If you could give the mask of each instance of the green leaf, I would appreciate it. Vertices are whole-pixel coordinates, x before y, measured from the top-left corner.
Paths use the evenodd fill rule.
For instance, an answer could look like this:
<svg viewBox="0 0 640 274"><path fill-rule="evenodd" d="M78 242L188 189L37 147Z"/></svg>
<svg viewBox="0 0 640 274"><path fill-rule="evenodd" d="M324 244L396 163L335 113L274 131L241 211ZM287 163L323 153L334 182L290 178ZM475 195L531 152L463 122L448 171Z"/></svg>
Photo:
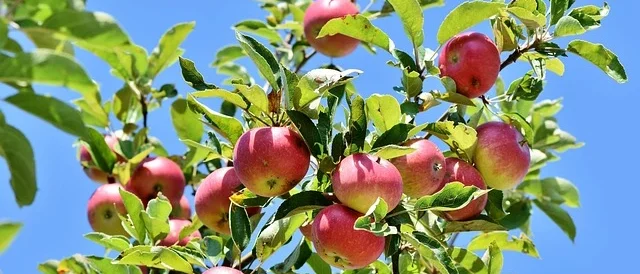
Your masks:
<svg viewBox="0 0 640 274"><path fill-rule="evenodd" d="M247 103L243 99L240 95L223 89L207 89L190 93L190 95L196 98L208 98L213 97L220 98L242 109L247 109L248 107Z"/></svg>
<svg viewBox="0 0 640 274"><path fill-rule="evenodd" d="M313 156L318 157L326 153L324 145L321 141L320 134L316 126L310 118L303 113L299 111L293 110L288 110L287 114L295 126L301 134L307 145L312 153Z"/></svg>
<svg viewBox="0 0 640 274"><path fill-rule="evenodd" d="M129 85L125 85L124 87L117 91L114 95L112 102L112 106L113 112L117 119L125 123L136 123L142 116L142 110L141 105L139 101L138 95L131 89Z"/></svg>
<svg viewBox="0 0 640 274"><path fill-rule="evenodd" d="M513 99L520 99L530 101L535 101L543 90L544 84L543 79L533 76L533 71L529 71L522 77L515 80L511 83L507 94L513 94Z"/></svg>
<svg viewBox="0 0 640 274"><path fill-rule="evenodd" d="M455 35L470 28L483 21L497 14L507 6L503 3L497 2L467 1L458 6L447 15L441 24L438 30L437 37L439 44L443 44Z"/></svg>
<svg viewBox="0 0 640 274"><path fill-rule="evenodd" d="M546 17L542 14L536 11L532 11L519 7L510 7L506 10L520 20L528 29L536 29L546 24Z"/></svg>
<svg viewBox="0 0 640 274"><path fill-rule="evenodd" d="M499 116L506 123L510 124L516 127L522 133L526 140L530 144L534 144L534 132L531 126L523 116L518 113L504 113Z"/></svg>
<svg viewBox="0 0 640 274"><path fill-rule="evenodd" d="M94 162L101 170L106 172L110 174L112 170L116 161L116 157L114 153L108 145L107 145L103 134L92 128L87 128L86 135L82 137L82 140L86 142L89 146L88 149L91 155Z"/></svg>
<svg viewBox="0 0 640 274"><path fill-rule="evenodd" d="M387 145L376 150L373 154L378 157L380 157L387 160L403 156L411 153L415 151L416 149L414 148L402 146L394 145Z"/></svg>
<svg viewBox="0 0 640 274"><path fill-rule="evenodd" d="M363 151L365 144L365 139L367 135L367 118L365 112L365 102L363 98L358 95L356 95L354 99L349 102L350 111L349 120L349 131L345 138L350 147L349 150L351 153L361 151Z"/></svg>
<svg viewBox="0 0 640 274"><path fill-rule="evenodd" d="M267 95L265 91L258 85L247 86L245 85L234 85L240 94L253 106L257 107L260 112L252 113L258 116L261 114L265 114L265 115L269 114L269 103Z"/></svg>
<svg viewBox="0 0 640 274"><path fill-rule="evenodd" d="M544 212L550 219L556 223L571 240L572 242L575 241L576 233L576 228L572 218L567 212L558 205L552 202L535 199L534 204Z"/></svg>
<svg viewBox="0 0 640 274"><path fill-rule="evenodd" d="M128 36L115 20L115 19L108 14L101 12L92 12L68 10L64 10L56 13L43 22L41 27L48 30L54 31L58 37L70 39L77 42L81 46L88 45L106 48L129 44L131 42Z"/></svg>
<svg viewBox="0 0 640 274"><path fill-rule="evenodd" d="M191 224L185 227L183 227L179 234L179 238L177 239L183 239L187 237L197 231L204 225L200 220L197 215L194 215L191 219Z"/></svg>
<svg viewBox="0 0 640 274"><path fill-rule="evenodd" d="M278 62L270 51L262 44L253 38L242 34L240 32L236 32L236 38L240 43L241 46L257 67L260 73L269 83L273 88L277 90L281 87L279 82L276 77L281 74L281 69Z"/></svg>
<svg viewBox="0 0 640 274"><path fill-rule="evenodd" d="M178 57L176 54L178 51L180 44L182 43L195 27L195 22L186 22L184 23L180 23L173 26L166 32L162 36L158 44L149 57L149 63L146 75L153 80L160 72L176 61Z"/></svg>
<svg viewBox="0 0 640 274"><path fill-rule="evenodd" d="M171 105L171 113L172 123L177 134L180 139L184 139L191 140L198 142L200 141L204 132L203 124L199 120L199 115L195 113L188 107L188 103L186 99L179 98L174 101Z"/></svg>
<svg viewBox="0 0 640 274"><path fill-rule="evenodd" d="M86 257L79 254L75 254L70 257L65 258L59 262L57 269L59 272L66 273L86 273L90 272L92 267L90 263Z"/></svg>
<svg viewBox="0 0 640 274"><path fill-rule="evenodd" d="M232 203L231 205L231 209L229 213L229 223L232 237L233 241L240 251L244 250L248 246L251 235L251 228L248 215L245 209L236 205Z"/></svg>
<svg viewBox="0 0 640 274"><path fill-rule="evenodd" d="M463 124L456 124L452 121L447 121L445 122L441 122L429 123L425 129L427 131L440 139L450 146L452 150L465 159L472 159L474 150L475 150L477 139L477 132L472 128Z"/></svg>
<svg viewBox="0 0 640 274"><path fill-rule="evenodd" d="M552 26L556 24L563 16L567 10L568 9L570 0L551 0L551 8L550 12L551 18L550 25Z"/></svg>
<svg viewBox="0 0 640 274"><path fill-rule="evenodd" d="M121 252L131 247L131 245L129 241L126 237L118 235L119 236L111 236L103 233L97 232L92 232L84 235L85 238L94 242L108 249L114 250L118 252Z"/></svg>
<svg viewBox="0 0 640 274"><path fill-rule="evenodd" d="M488 269L484 262L475 254L469 250L458 247L453 247L448 250L448 252L452 259L458 263L461 266L467 270L472 273L483 274L488 273Z"/></svg>
<svg viewBox="0 0 640 274"><path fill-rule="evenodd" d="M58 270L57 272L59 261L53 260L49 260L45 262L38 265L38 271L39 271L44 274L58 274Z"/></svg>
<svg viewBox="0 0 640 274"><path fill-rule="evenodd" d="M257 258L261 261L265 261L269 257L289 240L297 230L306 220L307 216L303 214L299 214L275 221L267 225L257 238L255 250Z"/></svg>
<svg viewBox="0 0 640 274"><path fill-rule="evenodd" d="M197 90L213 89L218 88L212 84L206 83L201 73L196 68L194 63L190 60L185 58L179 57L179 62L183 78L187 83L190 86Z"/></svg>
<svg viewBox="0 0 640 274"><path fill-rule="evenodd" d="M258 20L245 20L238 23L233 27L236 31L248 33L265 38L272 44L282 44L282 39L277 31L277 30L271 28L263 22Z"/></svg>
<svg viewBox="0 0 640 274"><path fill-rule="evenodd" d="M388 211L388 206L386 202L382 199L378 197L365 214L357 219L354 224L354 230L363 230L368 231L378 236L383 237L390 235L397 234L397 228L393 226L390 226L386 223L382 222Z"/></svg>
<svg viewBox="0 0 640 274"><path fill-rule="evenodd" d="M229 197L232 203L236 204L238 206L246 208L249 207L264 207L272 198L259 196L253 193L249 189L243 188L245 189L240 190Z"/></svg>
<svg viewBox="0 0 640 274"><path fill-rule="evenodd" d="M444 101L456 104L464 105L469 106L475 106L475 103L469 98L461 94L457 93L457 90L455 82L452 78L447 76L440 78L441 81L447 92L443 94L438 92L431 92L435 98Z"/></svg>
<svg viewBox="0 0 640 274"><path fill-rule="evenodd" d="M488 270L488 274L500 274L502 270L503 264L503 255L500 248L496 242L492 242L489 247L483 258L486 263Z"/></svg>
<svg viewBox="0 0 640 274"><path fill-rule="evenodd" d="M129 45L123 45L115 47L102 47L98 45L81 45L85 48L103 60L112 67L112 74L115 76L125 80L133 81L138 79L147 69L148 65L146 49L138 45L133 44Z"/></svg>
<svg viewBox="0 0 640 274"><path fill-rule="evenodd" d="M14 95L6 98L5 101L48 122L64 132L80 137L85 134L85 126L79 112L65 103L55 98L48 96L44 96L32 93L18 93Z"/></svg>
<svg viewBox="0 0 640 274"><path fill-rule="evenodd" d="M221 114L212 110L208 107L196 100L193 96L189 95L187 101L188 99L189 106L192 110L200 114L204 115L205 118L210 125L217 132L222 136L231 142L231 144L235 144L239 138L244 132L244 129L241 123L236 119L232 117Z"/></svg>
<svg viewBox="0 0 640 274"><path fill-rule="evenodd" d="M424 17L422 9L420 5L417 0L388 0L387 2L390 4L398 15L402 22L406 33L415 48L422 46L424 39L424 34L423 30L424 26Z"/></svg>
<svg viewBox="0 0 640 274"><path fill-rule="evenodd" d="M145 224L141 216L141 213L144 212L144 207L141 201L138 197L122 188L120 188L119 191L123 201L123 203L130 219L134 229L135 235L131 235L140 242L144 241L146 237L146 229Z"/></svg>
<svg viewBox="0 0 640 274"><path fill-rule="evenodd" d="M397 99L390 95L372 94L365 102L367 118L372 121L375 127L379 133L384 133L400 122L401 110Z"/></svg>
<svg viewBox="0 0 640 274"><path fill-rule="evenodd" d="M312 254L311 249L307 241L303 238L290 255L281 263L277 264L270 269L276 273L288 273L294 269L298 269L303 266Z"/></svg>
<svg viewBox="0 0 640 274"><path fill-rule="evenodd" d="M213 264L217 264L218 261L224 257L224 252L223 254L224 246L223 239L218 236L207 236L203 238L201 243L201 247L204 252L212 263Z"/></svg>
<svg viewBox="0 0 640 274"><path fill-rule="evenodd" d="M421 256L425 259L440 273L447 274L457 274L458 272L455 267L453 259L449 255L444 247L440 243L438 240L420 231L415 231L409 232L402 228L401 227L402 234L402 238L414 247ZM406 228L406 225L402 226Z"/></svg>
<svg viewBox="0 0 640 274"><path fill-rule="evenodd" d="M570 16L563 16L557 23L554 33L554 37L562 37L566 36L579 35L585 33L587 30L582 26L578 20Z"/></svg>
<svg viewBox="0 0 640 274"><path fill-rule="evenodd" d="M221 48L216 54L216 57L211 66L216 67L218 67L222 65L233 61L239 58L246 56L246 54L242 48L242 47L235 45L232 45Z"/></svg>
<svg viewBox="0 0 640 274"><path fill-rule="evenodd" d="M423 85L423 81L420 77L420 73L416 71L409 71L408 69L404 69L403 72L402 82L403 88L409 99L416 96L422 91Z"/></svg>
<svg viewBox="0 0 640 274"><path fill-rule="evenodd" d="M320 31L317 37L318 38L340 34L354 38L363 42L372 44L391 53L392 53L395 47L394 42L389 37L389 36L380 29L374 26L365 16L357 14L333 19L327 22Z"/></svg>
<svg viewBox="0 0 640 274"><path fill-rule="evenodd" d="M623 66L616 55L601 44L596 44L582 40L572 40L569 44L567 51L578 55L600 68L608 75L619 83L623 83L627 82L627 76Z"/></svg>
<svg viewBox="0 0 640 274"><path fill-rule="evenodd" d="M136 246L129 249L120 254L120 259L112 262L116 264L137 265L143 265L149 267L172 270L188 273L192 273L193 269L190 263L184 258L170 248L159 246Z"/></svg>
<svg viewBox="0 0 640 274"><path fill-rule="evenodd" d="M565 204L570 207L574 207L575 208L580 206L578 188L569 181L563 178L557 177L551 177L540 180L529 180L524 182L518 186L518 189L533 195L538 199L552 202L558 204L558 205Z"/></svg>
<svg viewBox="0 0 640 274"><path fill-rule="evenodd" d="M520 252L535 258L539 258L538 252L534 244L527 236L523 234L518 238L514 236L510 236L507 231L495 231L497 232L482 233L471 240L467 247L468 250L474 251L487 249L494 241L502 250L506 250Z"/></svg>
<svg viewBox="0 0 640 274"><path fill-rule="evenodd" d="M441 190L431 195L427 195L417 200L414 207L414 211L424 211L428 210L437 211L451 211L460 209L464 207L474 200L489 192L489 190L482 190L474 186L466 186L459 182L452 182L446 184Z"/></svg>
<svg viewBox="0 0 640 274"><path fill-rule="evenodd" d="M284 201L278 208L274 216L274 220L279 220L284 218L289 217L312 210L323 208L334 203L327 199L322 192L314 191L304 191L293 195L289 198Z"/></svg>
<svg viewBox="0 0 640 274"><path fill-rule="evenodd" d="M94 256L87 256L86 258L90 263L92 268L99 273L119 273L138 274L142 274L141 270L140 270L139 266L133 265L122 265L112 264L113 260L110 258L106 258Z"/></svg>
<svg viewBox="0 0 640 274"><path fill-rule="evenodd" d="M474 220L462 221L451 221L446 223L443 230L443 233L452 233L472 231L482 231L482 232L507 230L508 229L486 217L482 215Z"/></svg>
<svg viewBox="0 0 640 274"><path fill-rule="evenodd" d="M392 274L391 270L388 265L383 262L379 260L377 260L372 263L366 267L354 270L346 270L341 273L344 274L368 274L372 273L381 274Z"/></svg>
<svg viewBox="0 0 640 274"><path fill-rule="evenodd" d="M293 104L295 109L307 113L307 110L317 110L320 100L326 93L328 91L335 87L341 86L349 82L361 74L362 71L351 69L343 71L339 71L331 69L314 69L305 74L298 82L293 94Z"/></svg>
<svg viewBox="0 0 640 274"><path fill-rule="evenodd" d="M22 228L22 223L12 222L0 222L0 254L4 252L9 246Z"/></svg>
<svg viewBox="0 0 640 274"><path fill-rule="evenodd" d="M309 258L307 261L307 263L316 274L331 274L331 266L324 261L317 253L313 253Z"/></svg>

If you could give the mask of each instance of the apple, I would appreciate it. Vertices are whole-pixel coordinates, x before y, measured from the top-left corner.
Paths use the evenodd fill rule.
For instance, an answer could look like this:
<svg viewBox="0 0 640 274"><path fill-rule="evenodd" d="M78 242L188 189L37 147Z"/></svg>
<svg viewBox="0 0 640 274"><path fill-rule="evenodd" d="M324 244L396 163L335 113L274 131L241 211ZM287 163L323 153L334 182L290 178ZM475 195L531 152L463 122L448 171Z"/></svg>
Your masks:
<svg viewBox="0 0 640 274"><path fill-rule="evenodd" d="M312 224L312 240L317 253L324 261L333 266L343 269L356 269L365 267L378 259L384 250L385 246L385 238L377 236L370 232L362 230L354 230L354 224L357 218L363 215L343 205L335 204L321 210L315 218Z"/></svg>
<svg viewBox="0 0 640 274"><path fill-rule="evenodd" d="M233 167L224 167L214 171L205 178L198 187L195 197L195 209L197 215L204 225L216 232L230 236L229 219L229 211L231 203L230 198L242 185ZM252 208L247 208L247 214L251 216L259 213L261 209L257 206Z"/></svg>
<svg viewBox="0 0 640 274"><path fill-rule="evenodd" d="M115 183L116 181L114 177L107 173L103 171L98 167L94 165L93 159L87 147L82 145L79 152L80 156L80 160L84 171L87 176L92 180L99 183L105 184L110 182ZM108 146L116 155L119 162L123 162L127 160L115 152L115 147L118 143L118 137L108 134L104 136L105 141Z"/></svg>
<svg viewBox="0 0 640 274"><path fill-rule="evenodd" d="M330 57L342 57L348 55L356 49L360 42L356 39L345 35L339 34L328 36L321 38L316 38L324 25L332 19L358 14L358 9L356 5L349 0L319 0L313 2L306 10L303 21L303 27L305 36L310 45L319 52Z"/></svg>
<svg viewBox="0 0 640 274"><path fill-rule="evenodd" d="M361 213L366 213L372 204L374 204L378 197L382 198L388 205L388 211L393 210L399 203L402 197L403 188L401 174L395 166L385 159L367 154L361 153L357 153L346 157L341 161L333 171L331 179L333 186L334 193L338 200L347 206Z"/></svg>
<svg viewBox="0 0 640 274"><path fill-rule="evenodd" d="M501 64L500 57L500 53L493 41L484 34L476 32L468 32L454 36L451 40L450 39L442 49L439 59L439 66L442 77L447 76L452 78L456 82L457 92L470 98L475 98L484 94L489 91L496 81L499 73Z"/></svg>
<svg viewBox="0 0 640 274"><path fill-rule="evenodd" d="M447 158L445 162L445 170L444 183L459 182L467 186L475 186L483 190L487 188L480 173L470 164L462 160L455 158ZM449 220L456 221L462 221L472 219L478 216L483 210L487 202L487 195L485 194L474 200L464 207L454 211L443 212L444 217Z"/></svg>
<svg viewBox="0 0 640 274"><path fill-rule="evenodd" d="M139 197L145 204L150 200L157 197L157 192L162 192L172 204L179 204L184 192L185 184L185 178L179 165L167 158L163 157L151 157L142 161L134 171L129 182L125 187L128 191Z"/></svg>
<svg viewBox="0 0 640 274"><path fill-rule="evenodd" d="M170 219L169 222L170 231L166 237L157 244L163 246L171 246L176 244L180 246L186 246L189 241L196 238L201 238L200 232L196 230L191 234L182 239L179 239L179 235L183 228L191 225L191 221L188 220Z"/></svg>
<svg viewBox="0 0 640 274"><path fill-rule="evenodd" d="M412 153L389 160L398 170L402 176L403 188L406 195L412 198L418 198L435 193L442 188L443 180L445 172L445 157L436 145L431 141L424 139L415 139L406 142L404 145L415 149Z"/></svg>
<svg viewBox="0 0 640 274"><path fill-rule="evenodd" d="M118 213L122 215L126 215L126 210L119 191L121 184L104 184L97 188L93 193L88 201L87 212L89 224L95 232L99 232L111 235L119 235L128 236L128 235L121 223Z"/></svg>
<svg viewBox="0 0 640 274"><path fill-rule="evenodd" d="M240 137L234 149L233 158L234 168L237 176L245 187L255 194L266 197L274 197L286 193L296 186L307 174L310 162L310 152L302 137L296 132L287 127L262 127L251 129Z"/></svg>
<svg viewBox="0 0 640 274"><path fill-rule="evenodd" d="M501 122L494 121L483 124L476 128L478 140L474 155L474 162L476 167L482 175L487 185L495 189L501 190L505 190L513 188L522 182L528 172L530 164L530 150L526 141L520 132L513 126L509 124Z"/></svg>
<svg viewBox="0 0 640 274"><path fill-rule="evenodd" d="M184 194L180 200L179 204L172 205L172 211L170 215L171 218L178 219L189 220L191 217L191 208L189 202L186 197Z"/></svg>
<svg viewBox="0 0 640 274"><path fill-rule="evenodd" d="M312 224L314 223L310 223L305 225L304 225L299 228L299 229L303 236L307 239L312 240Z"/></svg>
<svg viewBox="0 0 640 274"><path fill-rule="evenodd" d="M217 266L219 267L214 267L209 269L202 273L205 274L242 274L243 272L233 268L221 266Z"/></svg>

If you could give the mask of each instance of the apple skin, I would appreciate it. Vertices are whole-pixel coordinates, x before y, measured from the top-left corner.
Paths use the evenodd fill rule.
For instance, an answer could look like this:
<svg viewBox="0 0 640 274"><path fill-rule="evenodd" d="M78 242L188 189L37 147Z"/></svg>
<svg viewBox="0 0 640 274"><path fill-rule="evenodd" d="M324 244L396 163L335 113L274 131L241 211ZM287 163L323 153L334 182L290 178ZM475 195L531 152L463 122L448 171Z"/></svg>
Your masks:
<svg viewBox="0 0 640 274"><path fill-rule="evenodd" d="M399 203L402 197L403 188L401 175L397 168L387 160L367 154L361 153L357 153L346 157L337 165L332 174L332 181L334 193L338 200L347 206L361 213L366 213L370 206L374 204L378 197L382 198L388 205L388 212L394 209Z"/></svg>
<svg viewBox="0 0 640 274"><path fill-rule="evenodd" d="M528 172L530 164L530 149L521 133L514 126L501 122L494 121L485 123L476 128L478 140L474 155L474 162L476 167L482 175L487 185L495 189L502 190L511 189L521 183Z"/></svg>
<svg viewBox="0 0 640 274"><path fill-rule="evenodd" d="M110 235L118 235L129 236L122 226L118 214L126 215L126 209L121 198L119 190L122 186L119 184L104 184L97 188L91 196L88 202L87 210L88 220L92 229L96 232L101 232Z"/></svg>
<svg viewBox="0 0 640 274"><path fill-rule="evenodd" d="M214 171L205 178L201 183L196 192L195 199L195 207L196 213L204 225L216 232L230 236L229 219L229 211L231 203L229 197L237 191L242 184L238 178L233 167L224 167ZM256 215L262 209L258 207L246 208L248 216Z"/></svg>
<svg viewBox="0 0 640 274"><path fill-rule="evenodd" d="M313 2L306 10L303 22L304 33L307 40L311 46L319 52L330 57L342 57L348 55L356 49L360 42L358 40L342 34L338 34L321 38L316 38L323 26L332 19L358 14L358 9L356 5L349 0L319 0Z"/></svg>
<svg viewBox="0 0 640 274"><path fill-rule="evenodd" d="M431 141L424 139L415 139L407 142L403 145L416 149L415 151L407 155L391 159L390 161L398 170L402 176L403 190L406 195L412 198L418 198L435 193L443 187L443 180L445 173L445 157L436 145Z"/></svg>
<svg viewBox="0 0 640 274"><path fill-rule="evenodd" d="M313 223L309 223L300 227L299 229L302 234L306 239L311 240L313 239L312 236L313 231L312 226L313 228Z"/></svg>
<svg viewBox="0 0 640 274"><path fill-rule="evenodd" d="M173 205L172 206L172 211L170 215L170 218L177 219L189 220L191 217L191 207L188 200L184 194L180 200L179 204Z"/></svg>
<svg viewBox="0 0 640 274"><path fill-rule="evenodd" d="M370 232L361 230L355 230L353 227L357 218L363 215L343 205L335 204L322 209L312 222L312 235L313 243L317 253L324 261L333 266L343 269L357 269L367 266L378 259L384 250L385 246L385 238L377 236Z"/></svg>
<svg viewBox="0 0 640 274"><path fill-rule="evenodd" d="M187 226L191 225L191 221L187 220L171 219L169 221L170 230L168 235L162 240L157 245L164 246L171 246L176 244L180 246L186 246L189 241L196 238L201 238L200 232L196 230L190 235L184 238L179 240L179 235L182 229Z"/></svg>
<svg viewBox="0 0 640 274"><path fill-rule="evenodd" d="M489 91L496 81L499 73L501 64L500 57L500 53L492 40L484 34L476 32L468 32L454 36L442 49L439 59L439 66L442 77L447 76L451 77L455 81L457 88L457 92L470 98L476 98L484 94Z"/></svg>
<svg viewBox="0 0 640 274"><path fill-rule="evenodd" d="M265 197L274 197L288 192L300 182L308 172L310 161L310 152L302 137L296 132L286 127L261 127L251 129L240 137L234 149L233 155L235 172L243 185L255 194Z"/></svg>
<svg viewBox="0 0 640 274"><path fill-rule="evenodd" d="M217 266L219 267L214 267L209 269L202 273L205 274L240 274L244 273L240 271L239 270L227 267L221 266Z"/></svg>
<svg viewBox="0 0 640 274"><path fill-rule="evenodd" d="M115 178L110 176L110 175L94 165L92 157L87 147L85 146L80 146L80 161L83 162L83 170L88 177L92 180L98 183L104 184L109 183L109 180L112 180L112 182L116 182ZM115 152L115 147L118 142L117 137L108 134L103 136L106 143L111 150L116 154L118 162L124 162L127 160L125 158Z"/></svg>
<svg viewBox="0 0 640 274"><path fill-rule="evenodd" d="M128 191L134 194L142 200L145 205L152 199L157 197L157 192L162 192L172 204L179 204L184 192L185 184L185 179L183 174L179 165L167 158L163 157L158 157L152 158L150 157L142 161L134 171L129 182L125 187Z"/></svg>
<svg viewBox="0 0 640 274"><path fill-rule="evenodd" d="M466 186L475 186L483 190L487 188L480 173L471 165L461 159L453 158L447 158L445 162L445 173L444 180L445 184L458 181ZM462 221L472 219L481 214L487 202L487 195L485 194L472 201L466 206L458 210L443 212L445 218L452 221Z"/></svg>

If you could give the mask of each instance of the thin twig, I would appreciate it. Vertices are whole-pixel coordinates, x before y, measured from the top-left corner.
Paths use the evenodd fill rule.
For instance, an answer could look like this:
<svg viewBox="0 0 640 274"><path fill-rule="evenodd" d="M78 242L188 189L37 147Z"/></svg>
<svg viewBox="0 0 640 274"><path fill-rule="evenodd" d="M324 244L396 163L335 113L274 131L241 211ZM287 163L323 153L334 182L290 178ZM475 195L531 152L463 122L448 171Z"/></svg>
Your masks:
<svg viewBox="0 0 640 274"><path fill-rule="evenodd" d="M448 247L449 245L450 247L454 245L455 242L459 235L459 233L454 233L450 239L448 243Z"/></svg>
<svg viewBox="0 0 640 274"><path fill-rule="evenodd" d="M306 55L306 52L303 59L296 67L294 71L294 73L299 73L302 68L311 58L317 54L317 51L315 50L308 55Z"/></svg>

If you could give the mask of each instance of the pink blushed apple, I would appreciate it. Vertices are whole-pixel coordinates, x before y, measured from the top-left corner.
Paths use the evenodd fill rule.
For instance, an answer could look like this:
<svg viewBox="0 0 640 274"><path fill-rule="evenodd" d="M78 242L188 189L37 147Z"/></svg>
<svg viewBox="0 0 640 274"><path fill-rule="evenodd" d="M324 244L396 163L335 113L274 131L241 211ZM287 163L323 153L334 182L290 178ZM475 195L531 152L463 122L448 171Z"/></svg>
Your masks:
<svg viewBox="0 0 640 274"><path fill-rule="evenodd" d="M319 0L313 2L307 9L303 21L303 25L305 36L310 45L319 52L330 57L342 57L348 55L356 49L360 42L358 40L345 35L339 34L328 36L321 38L316 38L324 25L332 19L352 15L358 14L358 9L355 4L348 0Z"/></svg>
<svg viewBox="0 0 640 274"><path fill-rule="evenodd" d="M484 94L491 89L497 79L500 69L501 64L499 51L493 41L484 34L476 32L469 32L454 36L442 49L439 59L439 66L442 77L447 76L452 78L456 82L457 92L470 98L475 98Z"/></svg>
<svg viewBox="0 0 640 274"><path fill-rule="evenodd" d="M474 155L474 161L475 165L482 175L487 185L498 190L505 190L513 188L523 181L529 169L530 163L530 149L521 133L514 126L501 122L494 121L480 125L477 129L477 146Z"/></svg>
<svg viewBox="0 0 640 274"><path fill-rule="evenodd" d="M408 155L391 159L390 161L398 170L402 176L403 188L406 195L412 198L419 198L423 196L433 194L442 188L445 171L444 167L445 163L445 159L442 153L434 143L425 139L416 139L405 142L405 146L417 149Z"/></svg>
<svg viewBox="0 0 640 274"><path fill-rule="evenodd" d="M162 192L172 204L179 204L184 192L185 184L185 178L179 165L167 158L163 157L156 157L146 159L140 163L133 173L129 182L125 187L130 192L136 195L145 203L156 197L158 192Z"/></svg>
<svg viewBox="0 0 640 274"><path fill-rule="evenodd" d="M110 182L116 182L115 178L106 172L103 171L98 167L94 164L93 159L87 147L83 145L84 146L80 146L79 153L79 157L82 164L83 170L88 177L92 180L98 183L105 184ZM104 137L106 143L111 150L115 153L115 148L118 143L118 139L114 135L106 134ZM120 155L116 153L117 158L118 162L123 162L127 160Z"/></svg>
<svg viewBox="0 0 640 274"><path fill-rule="evenodd" d="M273 197L286 193L297 185L307 174L310 162L310 152L302 137L296 132L287 127L261 127L251 129L240 137L234 149L233 158L235 171L242 184L252 192L262 197Z"/></svg>
<svg viewBox="0 0 640 274"><path fill-rule="evenodd" d="M467 186L475 186L483 190L487 188L480 173L471 165L461 159L453 158L447 158L445 162L445 171L444 182L446 183L455 182L459 182ZM487 202L487 195L485 194L470 202L469 204L462 208L454 211L443 212L444 217L449 220L460 221L472 219L478 216L483 210Z"/></svg>
<svg viewBox="0 0 640 274"><path fill-rule="evenodd" d="M240 274L244 273L236 269L222 266L217 266L219 267L214 267L209 269L202 273L205 274Z"/></svg>
<svg viewBox="0 0 640 274"><path fill-rule="evenodd" d="M175 219L179 219L188 220L191 218L191 207L188 200L184 194L180 200L179 204L172 205L172 211L170 217Z"/></svg>
<svg viewBox="0 0 640 274"><path fill-rule="evenodd" d="M187 236L182 239L179 239L179 235L183 228L191 225L191 222L187 220L171 219L169 222L170 231L166 237L157 244L163 246L171 246L175 244L182 246L186 246L188 242L192 240L192 239L201 238L200 232L196 230L191 234Z"/></svg>
<svg viewBox="0 0 640 274"><path fill-rule="evenodd" d="M341 161L333 171L331 179L335 196L345 205L361 213L366 213L370 206L374 204L378 197L382 198L388 205L388 211L393 210L399 203L402 197L403 186L401 174L395 166L388 161L379 157L361 153L357 153L346 157Z"/></svg>
<svg viewBox="0 0 640 274"><path fill-rule="evenodd" d="M89 200L87 208L88 221L94 231L104 233L110 235L121 235L128 236L127 232L123 228L118 214L126 215L126 210L119 192L121 185L119 184L105 184L97 188L92 195Z"/></svg>
<svg viewBox="0 0 640 274"><path fill-rule="evenodd" d="M197 215L204 225L216 232L223 234L230 235L229 220L229 211L231 203L229 198L242 185L233 167L224 167L214 171L205 178L199 186L196 192L195 199L195 209ZM259 213L261 209L257 206L252 208L247 208L247 214L251 216Z"/></svg>
<svg viewBox="0 0 640 274"><path fill-rule="evenodd" d="M333 266L343 269L356 269L364 267L377 260L384 250L385 246L385 238L374 235L370 232L361 230L355 230L353 226L356 220L361 214L343 205L335 204L325 208L319 212L312 224L312 235L313 243L317 253L324 261Z"/></svg>

